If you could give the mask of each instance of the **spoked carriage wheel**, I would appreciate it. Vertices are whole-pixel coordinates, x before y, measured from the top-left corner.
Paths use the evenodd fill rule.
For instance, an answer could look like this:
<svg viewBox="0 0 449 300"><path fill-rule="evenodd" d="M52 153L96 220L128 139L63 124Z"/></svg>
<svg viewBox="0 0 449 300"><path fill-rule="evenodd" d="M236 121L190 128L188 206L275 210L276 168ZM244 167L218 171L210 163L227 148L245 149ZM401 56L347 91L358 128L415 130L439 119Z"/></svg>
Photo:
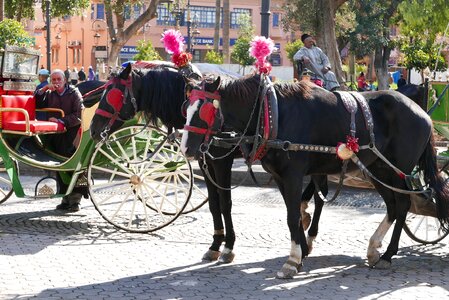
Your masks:
<svg viewBox="0 0 449 300"><path fill-rule="evenodd" d="M449 233L445 233L441 228L440 222L436 217L417 214L410 212L408 212L405 224L404 224L403 228L407 235L413 240L419 243L426 244L432 244L437 243L446 237ZM421 174L416 174L414 177L415 186L419 188L423 186L423 180L419 179ZM433 203L434 201L433 197L432 199Z"/></svg>
<svg viewBox="0 0 449 300"><path fill-rule="evenodd" d="M406 222L403 228L406 233L410 238L419 243L426 244L432 244L437 243L446 237L448 234L443 231L437 218L433 217L424 216L415 214L408 212Z"/></svg>
<svg viewBox="0 0 449 300"><path fill-rule="evenodd" d="M13 194L13 190L11 181L6 171L6 169L3 162L3 160L0 156L0 204L4 202Z"/></svg>
<svg viewBox="0 0 449 300"><path fill-rule="evenodd" d="M164 227L173 222L182 212L186 206L191 195L193 182L193 173L189 163L179 150L179 146L176 141L171 142L166 139L166 133L154 127L130 126L121 129L112 134L107 141L99 144L93 154L88 169L89 189L90 195L95 207L108 222L122 229L133 232L151 232Z"/></svg>

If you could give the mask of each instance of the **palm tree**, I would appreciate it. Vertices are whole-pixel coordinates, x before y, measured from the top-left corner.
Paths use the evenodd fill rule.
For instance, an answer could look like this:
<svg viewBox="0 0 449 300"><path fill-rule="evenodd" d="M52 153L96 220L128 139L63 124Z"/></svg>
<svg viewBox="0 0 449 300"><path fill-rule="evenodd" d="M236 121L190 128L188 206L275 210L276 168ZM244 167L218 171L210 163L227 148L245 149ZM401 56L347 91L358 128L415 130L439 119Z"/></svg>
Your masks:
<svg viewBox="0 0 449 300"><path fill-rule="evenodd" d="M219 39L220 21L221 2L221 0L217 0L215 1L216 5L215 19L214 38L214 51L218 53L219 49Z"/></svg>
<svg viewBox="0 0 449 300"><path fill-rule="evenodd" d="M223 54L224 62L226 63L230 63L230 41L229 37L230 23L230 5L229 0L223 0Z"/></svg>

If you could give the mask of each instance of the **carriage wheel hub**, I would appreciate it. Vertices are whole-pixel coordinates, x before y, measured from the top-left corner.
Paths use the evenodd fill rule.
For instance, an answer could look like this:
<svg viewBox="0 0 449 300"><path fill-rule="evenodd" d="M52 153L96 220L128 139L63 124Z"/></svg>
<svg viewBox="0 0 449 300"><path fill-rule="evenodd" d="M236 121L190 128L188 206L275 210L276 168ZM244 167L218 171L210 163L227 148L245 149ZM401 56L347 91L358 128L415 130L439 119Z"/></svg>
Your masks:
<svg viewBox="0 0 449 300"><path fill-rule="evenodd" d="M130 182L135 185L137 185L141 183L141 180L139 176L137 175L132 175L130 179Z"/></svg>

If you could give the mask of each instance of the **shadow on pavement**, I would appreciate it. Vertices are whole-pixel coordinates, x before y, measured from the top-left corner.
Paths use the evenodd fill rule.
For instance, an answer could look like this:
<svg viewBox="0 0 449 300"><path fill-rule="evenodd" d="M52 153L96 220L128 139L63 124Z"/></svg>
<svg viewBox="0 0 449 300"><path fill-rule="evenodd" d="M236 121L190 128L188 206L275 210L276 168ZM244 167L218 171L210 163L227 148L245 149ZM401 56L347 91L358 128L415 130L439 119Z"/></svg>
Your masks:
<svg viewBox="0 0 449 300"><path fill-rule="evenodd" d="M87 298L105 297L112 295L126 299L219 299L223 297L230 299L351 299L366 297L371 299L392 294L398 296L401 290L424 285L438 287L447 293L447 285L443 283L448 274L448 262L439 265L429 264L427 260L434 260L440 258L429 256L425 259L417 259L412 265L410 256L394 259L392 270L383 270L369 269L365 264L365 260L358 257L340 255L330 256L310 257L305 260L305 266L295 278L290 280L281 280L274 278L275 271L280 268L287 257L278 258L239 264L219 265L215 263L199 263L172 268L138 276L126 277L113 281L59 289L49 289L41 292L36 298L43 299L54 297L64 298L68 297ZM426 276L430 273L439 276Z"/></svg>

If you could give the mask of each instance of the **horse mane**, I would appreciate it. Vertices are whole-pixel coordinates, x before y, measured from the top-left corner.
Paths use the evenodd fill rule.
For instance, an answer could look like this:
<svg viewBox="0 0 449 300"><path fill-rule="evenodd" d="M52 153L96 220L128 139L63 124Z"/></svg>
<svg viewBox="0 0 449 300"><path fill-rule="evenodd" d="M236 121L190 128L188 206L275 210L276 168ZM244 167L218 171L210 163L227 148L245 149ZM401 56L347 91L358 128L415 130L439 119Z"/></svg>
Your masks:
<svg viewBox="0 0 449 300"><path fill-rule="evenodd" d="M255 91L259 91L260 81L260 77L259 73L254 75L248 75L239 79L221 81L220 92L226 99L237 99L243 101L251 101L255 99L259 93L255 94ZM291 98L296 99L300 98L303 99L312 99L312 93L313 83L306 81L299 81L301 82L287 83L276 83L274 86L276 93L282 97L287 99Z"/></svg>
<svg viewBox="0 0 449 300"><path fill-rule="evenodd" d="M141 69L133 70L133 80L139 78L139 85L136 97L138 102L138 109L143 112L146 120L155 125L160 121L169 128L182 128L185 122L185 118L181 115L181 106L185 99L184 91L185 83L182 76L174 69L163 66L159 66L149 69Z"/></svg>

